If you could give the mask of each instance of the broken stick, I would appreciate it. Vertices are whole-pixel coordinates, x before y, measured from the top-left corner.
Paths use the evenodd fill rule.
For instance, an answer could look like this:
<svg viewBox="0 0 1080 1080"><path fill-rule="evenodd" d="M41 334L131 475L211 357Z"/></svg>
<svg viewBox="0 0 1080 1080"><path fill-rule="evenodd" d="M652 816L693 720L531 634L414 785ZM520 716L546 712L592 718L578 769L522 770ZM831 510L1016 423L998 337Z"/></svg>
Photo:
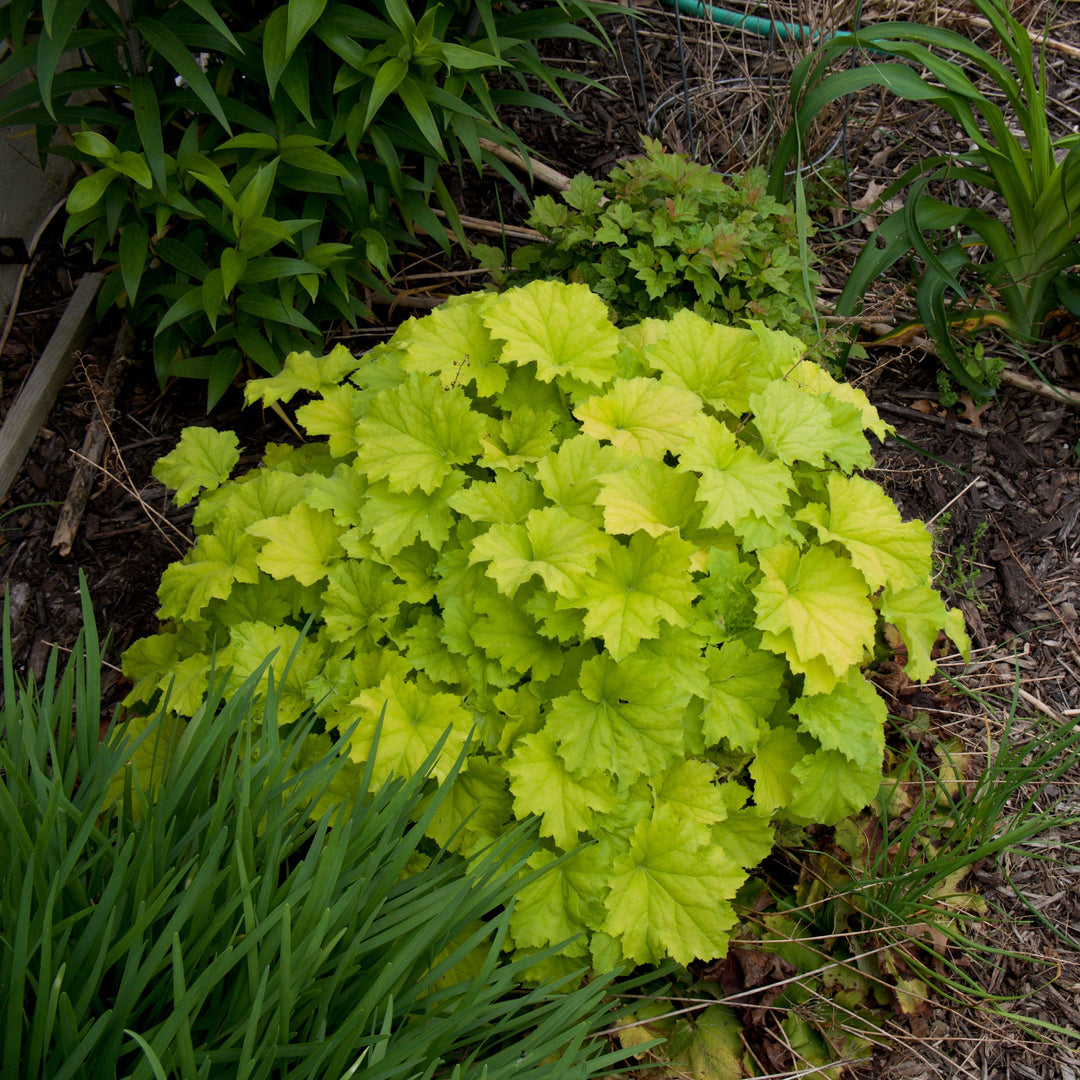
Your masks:
<svg viewBox="0 0 1080 1080"><path fill-rule="evenodd" d="M133 362L133 339L128 323L123 320L100 392L95 395L96 412L85 434L77 465L51 541L51 546L57 548L62 556L69 555L85 511L96 472L102 460L110 424L126 372Z"/></svg>

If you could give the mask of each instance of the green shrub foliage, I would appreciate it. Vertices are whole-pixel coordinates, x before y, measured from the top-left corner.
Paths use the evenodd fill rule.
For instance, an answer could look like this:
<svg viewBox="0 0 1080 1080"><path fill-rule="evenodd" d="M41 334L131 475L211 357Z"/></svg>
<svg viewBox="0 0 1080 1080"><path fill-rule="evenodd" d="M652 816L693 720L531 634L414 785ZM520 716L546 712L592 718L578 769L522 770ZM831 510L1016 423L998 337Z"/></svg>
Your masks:
<svg viewBox="0 0 1080 1080"><path fill-rule="evenodd" d="M900 631L914 679L932 674L931 650L940 627L962 640L962 622L929 586L931 542L922 522L905 522L881 488L853 472L873 463L864 430L887 431L864 395L805 359L803 343L779 331L718 325L690 312L617 330L602 301L584 286L538 281L520 289L461 297L401 329L367 357L291 355L279 376L249 384L248 398L274 404L308 393L295 418L316 442L269 449L261 467L230 480L239 453L234 435L191 428L155 473L195 507L196 545L161 580L162 634L137 642L124 658L134 701L151 701L172 684L172 705L183 714L201 698L211 653L240 673L278 647L279 719L288 724L313 703L330 732L352 728L348 749L357 769L372 759L373 738L385 706L374 780L413 773L449 724L452 731L434 773L441 776L475 730L465 771L427 832L440 843L468 853L522 818L539 815L545 847L531 858L537 868L576 850L540 884L522 890L510 925L514 945L531 950L581 935L566 949L567 964L586 958L595 966L722 955L735 917L728 901L771 846L776 821L833 823L869 803L879 785L886 708L860 670L873 656L885 621Z"/></svg>
<svg viewBox="0 0 1080 1080"><path fill-rule="evenodd" d="M744 325L751 319L814 341L812 295L819 277L800 257L796 216L792 208L767 194L768 176L760 169L727 178L680 155L664 153L659 142L645 138L646 154L616 167L602 183L579 174L559 201L547 195L537 199L528 221L551 241L523 246L513 252L511 272L495 277L512 285L550 278L584 283L609 302L621 323L668 316L688 307L712 321Z"/></svg>
<svg viewBox="0 0 1080 1080"><path fill-rule="evenodd" d="M91 169L70 194L66 235L93 242L95 257L118 266L103 287L100 304L124 306L132 325L154 339L154 361L161 384L174 375L207 379L213 404L247 361L273 374L289 350L322 347L320 325L341 319L353 325L368 313L357 294L381 288L392 252L424 232L449 248L449 229L460 228L443 167L492 170L519 184L491 146L526 148L498 116L505 105L560 112L560 79L581 78L544 63L536 45L546 37L600 42L587 28L612 6L592 0L547 0L531 3L454 0L419 4L396 0L277 0L255 4L248 0L12 0L0 6L0 39L13 47L0 61L0 125L34 124L38 151L72 155ZM60 124L75 130L74 140L56 137Z"/></svg>
<svg viewBox="0 0 1080 1080"><path fill-rule="evenodd" d="M5 632L3 701L0 718L0 1074L21 1080L180 1077L322 1080L360 1073L372 1080L450 1075L559 1080L606 1074L619 1058L597 1034L614 1020L603 978L568 993L565 981L522 994L517 985L527 960L509 961L499 953L522 864L534 842L527 827L511 830L489 851L467 862L446 852L428 860L416 857L427 821L443 813L452 783L429 792L425 779L439 749L415 773L370 792L365 774L340 772L349 762L310 732L310 719L280 733L273 714L279 696L258 668L223 704L219 677L183 728L168 716L123 724L101 741L100 652L85 594L86 631L60 678L54 652L43 685L19 685L12 670L10 635ZM461 762L440 771L451 780Z"/></svg>

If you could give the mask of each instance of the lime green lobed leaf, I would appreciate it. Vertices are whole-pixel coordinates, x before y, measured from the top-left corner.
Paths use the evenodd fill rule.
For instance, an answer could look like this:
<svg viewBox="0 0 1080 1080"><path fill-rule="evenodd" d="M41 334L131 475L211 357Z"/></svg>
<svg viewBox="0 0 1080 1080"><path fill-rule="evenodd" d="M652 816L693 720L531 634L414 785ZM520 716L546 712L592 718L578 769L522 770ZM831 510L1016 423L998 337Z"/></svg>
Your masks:
<svg viewBox="0 0 1080 1080"><path fill-rule="evenodd" d="M793 767L792 773L795 783L787 811L796 818L832 825L866 807L876 796L882 778L880 761L873 765L855 765L848 757L836 750L824 749L807 756Z"/></svg>
<svg viewBox="0 0 1080 1080"><path fill-rule="evenodd" d="M227 478L239 460L239 442L233 432L221 432L205 427L189 427L184 429L176 448L156 461L151 474L168 487L175 489L173 499L177 506L187 505L202 489L215 489Z"/></svg>
<svg viewBox="0 0 1080 1080"><path fill-rule="evenodd" d="M536 475L546 497L552 502L574 516L595 524L600 524L600 514L596 506L603 478L618 469L638 463L634 456L621 453L611 446L603 445L587 435L581 434L562 443L557 452L550 454L537 464Z"/></svg>
<svg viewBox="0 0 1080 1080"><path fill-rule="evenodd" d="M416 774L445 732L447 738L432 771L440 781L444 780L463 749L472 727L472 718L456 695L426 692L416 684L388 675L375 688L363 691L354 702L364 711L362 717L350 738L350 755L354 761L366 761L370 755L381 715L382 722L373 770L375 783L384 784L392 774L406 779Z"/></svg>
<svg viewBox="0 0 1080 1080"><path fill-rule="evenodd" d="M744 786L731 782L717 783L717 767L710 762L693 759L685 759L675 763L650 781L657 807L663 807L677 818L690 820L707 825L716 825L744 804L750 793Z"/></svg>
<svg viewBox="0 0 1080 1080"><path fill-rule="evenodd" d="M815 737L824 749L838 751L862 769L880 768L884 752L884 727L887 717L887 709L880 695L858 670L854 669L829 694L805 695L794 702L791 712L799 719L799 729Z"/></svg>
<svg viewBox="0 0 1080 1080"><path fill-rule="evenodd" d="M512 597L520 586L535 576L539 576L550 590L562 596L575 595L596 564L597 557L607 548L608 541L597 529L575 518L558 506L529 511L525 524L513 525L496 524L474 541L469 559L471 563L489 562L487 572L503 593Z"/></svg>
<svg viewBox="0 0 1080 1080"><path fill-rule="evenodd" d="M824 463L824 456L830 452L835 436L831 413L824 403L801 389L793 382L779 380L769 384L764 390L751 396L750 404L754 414L754 424L763 441L766 451L788 465L801 460L820 468Z"/></svg>
<svg viewBox="0 0 1080 1080"><path fill-rule="evenodd" d="M726 954L728 932L738 920L729 902L747 876L713 842L707 826L659 814L654 819L637 824L629 852L614 859L610 892L605 903L609 912L602 929L619 939L624 955L636 963L656 963L667 956L684 965L696 959L711 959Z"/></svg>
<svg viewBox="0 0 1080 1080"><path fill-rule="evenodd" d="M534 813L541 818L540 834L552 837L564 851L577 846L580 833L590 829L594 822L594 812L607 813L616 808L614 785L610 777L594 771L575 775L563 762L556 750L555 740L545 730L519 738L506 764L517 817L522 818Z"/></svg>
<svg viewBox="0 0 1080 1080"><path fill-rule="evenodd" d="M803 662L819 657L840 677L863 660L865 652L873 647L877 619L862 576L848 560L822 548L813 548L802 554L791 545L782 545L760 554L760 565L765 578L754 588L758 628L779 635L790 632L795 658Z"/></svg>
<svg viewBox="0 0 1080 1080"><path fill-rule="evenodd" d="M337 388L345 378L364 364L366 359L356 357L343 345L338 345L325 357L317 357L309 352L292 352L286 358L282 370L277 375L267 378L251 380L245 385L245 403L249 405L260 400L266 406L281 402L289 402L298 392L306 391L312 394L320 394Z"/></svg>
<svg viewBox="0 0 1080 1080"><path fill-rule="evenodd" d="M452 509L473 521L481 523L513 525L522 522L531 510L541 509L545 504L543 492L539 485L522 472L513 472L501 470L494 481L475 481L465 488L450 495L448 502Z"/></svg>
<svg viewBox="0 0 1080 1080"><path fill-rule="evenodd" d="M716 745L724 738L732 748L753 753L762 734L768 730L767 721L781 697L787 666L779 657L760 649L751 650L743 640L733 639L708 654L708 672L710 691L703 715L703 732L708 745Z"/></svg>
<svg viewBox="0 0 1080 1080"><path fill-rule="evenodd" d="M678 470L699 473L697 498L704 504L703 524L708 528L731 526L738 531L757 518L767 522L778 522L783 516L793 489L791 472L783 463L764 458L751 447L739 446L734 435L727 427L710 417L699 415L688 427L688 446L680 455Z"/></svg>
<svg viewBox="0 0 1080 1080"><path fill-rule="evenodd" d="M628 535L641 531L655 537L671 531L684 537L693 532L700 517L700 506L696 503L697 483L693 475L676 473L658 461L644 459L637 466L601 476L596 502L603 507L605 528L608 533Z"/></svg>
<svg viewBox="0 0 1080 1080"><path fill-rule="evenodd" d="M664 678L663 670L635 658L618 664L604 653L582 664L579 689L553 701L545 729L557 740L561 757L573 775L587 775L598 769L617 776L624 785L641 776L651 776L675 762L684 752L682 714L690 696Z"/></svg>
<svg viewBox="0 0 1080 1080"><path fill-rule="evenodd" d="M297 421L310 437L326 436L330 455L337 458L347 458L359 449L356 430L370 396L348 384L323 389L321 399L307 403L296 410Z"/></svg>
<svg viewBox="0 0 1080 1080"><path fill-rule="evenodd" d="M255 544L234 521L228 520L221 523L216 533L202 535L181 562L170 565L163 573L158 592L160 604L158 618L191 621L198 618L211 600L227 598L236 583L254 584L259 578Z"/></svg>
<svg viewBox="0 0 1080 1080"><path fill-rule="evenodd" d="M645 356L650 366L661 372L661 382L691 391L715 409L739 415L749 411L751 395L760 391L791 368L805 349L801 342L784 334L758 326L746 329L711 323L695 313L686 310L676 313L655 341L645 346Z"/></svg>
<svg viewBox="0 0 1080 1080"><path fill-rule="evenodd" d="M863 574L872 592L887 586L896 591L926 583L930 574L931 536L921 521L903 522L898 509L879 486L863 478L830 474L827 481L828 508L812 503L796 516L813 524L822 543L835 541L845 548L852 562Z"/></svg>
<svg viewBox="0 0 1080 1080"><path fill-rule="evenodd" d="M583 936L589 927L599 925L605 915L601 900L608 888L606 877L611 867L602 862L601 844L577 851L571 858L552 866L559 855L541 847L528 858L529 869L546 868L543 876L519 889L511 921L511 933L518 948L541 948L562 943L577 937L569 954L584 955L587 951Z"/></svg>
<svg viewBox="0 0 1080 1080"><path fill-rule="evenodd" d="M687 440L687 429L693 418L700 415L701 402L697 395L678 387L666 386L650 378L641 377L632 379L616 379L607 393L594 396L575 408L574 413L581 422L584 433L598 440L604 440L620 450L662 462L667 452L677 453Z"/></svg>
<svg viewBox="0 0 1080 1080"><path fill-rule="evenodd" d="M900 633L908 650L907 673L913 680L924 680L933 676L936 666L931 654L939 632L945 628L966 658L970 655L970 642L964 626L962 615L955 611L948 611L942 598L927 585L919 585L909 589L897 591L886 589L883 593L880 602L881 613L886 622L892 623Z"/></svg>
<svg viewBox="0 0 1080 1080"><path fill-rule="evenodd" d="M551 451L557 440L553 429L560 418L556 413L549 411L536 411L530 408L522 408L517 410L508 418L500 422L481 440L483 449L478 464L490 469L518 470L537 462Z"/></svg>
<svg viewBox="0 0 1080 1080"><path fill-rule="evenodd" d="M328 639L345 643L375 643L382 634L382 625L397 614L404 599L405 587L395 582L392 570L372 561L341 561L329 569L327 586L322 596L322 615Z"/></svg>
<svg viewBox="0 0 1080 1080"><path fill-rule="evenodd" d="M231 517L244 527L262 520L287 514L305 495L305 478L295 473L266 469L257 469L245 474L236 481L226 483L216 490L204 493L195 511L193 523L197 530Z"/></svg>
<svg viewBox="0 0 1080 1080"><path fill-rule="evenodd" d="M601 637L614 659L619 662L632 652L643 639L657 637L661 623L687 627L691 621L691 606L698 594L689 572L694 546L669 532L655 538L638 531L626 547L613 543L597 562L595 573L581 585L577 594L564 605L584 608L586 631L592 636Z"/></svg>
<svg viewBox="0 0 1080 1080"><path fill-rule="evenodd" d="M805 751L796 733L786 728L776 728L768 731L759 739L755 751L755 756L748 769L750 775L754 782L754 794L755 804L768 814L788 805L791 799L794 785L793 767L805 756Z"/></svg>
<svg viewBox="0 0 1080 1080"><path fill-rule="evenodd" d="M545 680L560 673L564 662L564 651L557 643L542 635L536 622L515 600L497 593L491 596L483 595L476 597L475 608L479 616L471 630L471 638L488 656L498 661L504 671L526 675L535 680Z"/></svg>
<svg viewBox="0 0 1080 1080"><path fill-rule="evenodd" d="M309 504L300 501L287 515L266 519L248 526L247 533L267 540L258 554L258 568L275 578L293 577L303 585L313 585L327 576L331 563L344 555L339 540L344 529L334 522L331 512L313 509Z"/></svg>
<svg viewBox="0 0 1080 1080"><path fill-rule="evenodd" d="M404 492L393 490L385 480L371 485L366 493L361 512L361 524L370 534L372 543L385 559L396 560L402 551L419 539L438 552L448 540L454 519L448 500L464 484L464 476L459 472L450 472L434 491L426 493L421 489Z"/></svg>
<svg viewBox="0 0 1080 1080"><path fill-rule="evenodd" d="M486 418L474 410L461 388L444 389L439 381L429 376L412 374L404 383L382 391L371 399L364 417L357 426L357 466L372 480L386 479L392 490L409 493L418 487L428 495L436 490L457 466L469 463L481 452L481 437L487 426Z"/></svg>
<svg viewBox="0 0 1080 1080"><path fill-rule="evenodd" d="M619 347L618 332L610 321L605 303L584 285L563 285L555 282L535 281L509 294L504 294L484 308L482 318L493 336L503 342L501 362L519 365L535 364L538 379L549 383L559 376L571 375L576 379L595 386L605 385L616 373L615 357Z"/></svg>
<svg viewBox="0 0 1080 1080"><path fill-rule="evenodd" d="M410 320L396 343L403 346L402 367L407 371L437 376L445 388L475 386L477 394L482 397L497 395L506 385L508 373L499 363L501 344L493 339L483 320L483 311L495 300L491 294L473 293L450 298L425 318Z"/></svg>

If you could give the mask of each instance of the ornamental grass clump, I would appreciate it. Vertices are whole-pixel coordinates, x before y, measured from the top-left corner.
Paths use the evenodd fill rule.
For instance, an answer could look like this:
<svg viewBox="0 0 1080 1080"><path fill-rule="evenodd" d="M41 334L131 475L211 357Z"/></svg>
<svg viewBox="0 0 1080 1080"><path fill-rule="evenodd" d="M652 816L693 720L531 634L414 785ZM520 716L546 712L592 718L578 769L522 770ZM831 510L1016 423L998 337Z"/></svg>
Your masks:
<svg viewBox="0 0 1080 1080"><path fill-rule="evenodd" d="M54 650L42 683L20 683L13 670L10 627L5 617L0 732L0 1072L6 1080L100 1080L107 1077L243 1080L320 1080L361 1074L369 1080L459 1075L508 1080L561 1080L606 1075L625 1056L599 1035L620 1016L603 977L575 989L565 979L521 994L518 983L530 960L500 956L512 901L536 835L527 825L513 830L468 862L448 853L417 857L427 820L442 813L461 760L440 770L448 781L431 791L426 779L442 743L413 775L369 791L370 771L342 777L343 755L310 736L312 716L280 732L273 716L279 693L260 664L223 702L221 673L183 727L165 712L101 730L101 653L84 588L85 629L62 673Z"/></svg>
<svg viewBox="0 0 1080 1080"><path fill-rule="evenodd" d="M357 359L341 346L324 358L293 353L278 376L248 384L247 400L282 404L305 392L295 417L313 441L269 448L260 467L229 480L240 453L234 435L192 428L155 470L183 504L195 498L196 545L160 582L162 633L139 641L124 656L133 702L153 702L171 686L170 706L182 717L201 699L211 658L241 674L277 648L278 721L288 725L313 705L330 737L344 737L357 776L370 767L376 784L415 772L450 726L432 774L442 779L472 735L462 775L426 830L436 843L467 854L534 814L544 841L529 865L556 865L542 881L521 888L510 922L510 945L525 953L566 942L559 964L595 967L721 956L737 918L729 901L771 848L777 823L833 823L868 804L880 785L886 708L862 670L884 646L885 623L897 629L912 679L929 677L940 628L962 643L964 625L929 586L931 540L921 521L905 522L882 489L854 472L873 463L864 429L883 437L887 429L863 395L805 358L805 344L782 332L714 324L691 311L617 330L603 301L583 286L538 281L504 293L464 295L401 327L390 342Z"/></svg>

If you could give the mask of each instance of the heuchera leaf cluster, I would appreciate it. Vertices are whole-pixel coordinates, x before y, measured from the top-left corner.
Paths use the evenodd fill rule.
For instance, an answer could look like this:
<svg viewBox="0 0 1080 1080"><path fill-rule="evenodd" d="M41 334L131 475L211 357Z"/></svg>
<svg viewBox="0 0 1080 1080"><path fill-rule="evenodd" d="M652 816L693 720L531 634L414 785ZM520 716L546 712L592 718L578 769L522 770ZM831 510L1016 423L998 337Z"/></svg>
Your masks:
<svg viewBox="0 0 1080 1080"><path fill-rule="evenodd" d="M535 282L521 289L455 298L360 359L340 347L322 361L294 353L278 376L248 384L249 401L289 401L301 387L313 391L295 415L313 442L269 448L261 467L229 480L237 456L234 436L189 430L156 472L186 498L198 486L194 547L160 582L162 633L137 642L124 657L135 703L166 694L180 716L198 706L210 666L234 668L237 683L273 649L282 724L314 705L330 738L347 729L355 768L368 760L379 725L375 780L414 772L449 728L435 776L442 776L473 734L466 767L428 830L434 841L469 854L529 814L539 816L545 845L532 862L558 866L521 892L511 923L514 948L528 951L571 939L564 958L608 971L621 963L721 956L736 918L729 903L751 869L769 853L777 821L833 823L865 806L878 791L886 707L862 674L888 621L906 642L908 674L925 679L939 628L962 642L964 625L929 586L930 539L922 522L904 522L887 495L854 471L872 463L864 430L887 431L864 395L804 358L804 344L780 331L717 325L689 312L616 330L602 301L582 285Z"/></svg>

